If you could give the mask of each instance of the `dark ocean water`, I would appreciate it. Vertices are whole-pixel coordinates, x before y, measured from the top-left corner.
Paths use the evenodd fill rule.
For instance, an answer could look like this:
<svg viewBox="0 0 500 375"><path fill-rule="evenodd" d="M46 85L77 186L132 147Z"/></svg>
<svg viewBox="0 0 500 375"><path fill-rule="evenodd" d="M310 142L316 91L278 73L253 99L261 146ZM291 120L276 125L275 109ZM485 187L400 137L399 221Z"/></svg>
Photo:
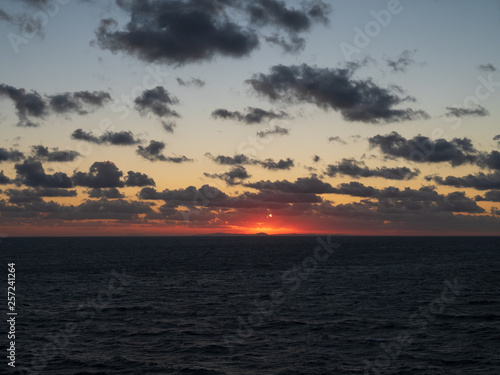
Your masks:
<svg viewBox="0 0 500 375"><path fill-rule="evenodd" d="M404 238L334 237L321 245L316 237L192 237L188 238L130 238L2 239L0 246L4 285L7 290L7 263L16 262L16 370L9 372L4 354L0 367L2 373L67 375L80 374L281 374L500 374L500 238ZM8 323L4 323L0 340L3 350L7 345ZM1 303L4 316L7 310L6 301Z"/></svg>

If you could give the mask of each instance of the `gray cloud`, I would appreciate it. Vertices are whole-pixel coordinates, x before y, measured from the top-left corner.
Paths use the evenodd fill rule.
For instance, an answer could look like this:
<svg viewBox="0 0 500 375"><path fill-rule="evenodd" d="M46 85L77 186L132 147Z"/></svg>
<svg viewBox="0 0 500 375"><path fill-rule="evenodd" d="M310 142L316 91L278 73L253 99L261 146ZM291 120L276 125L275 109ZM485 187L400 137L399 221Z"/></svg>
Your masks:
<svg viewBox="0 0 500 375"><path fill-rule="evenodd" d="M268 129L261 131L257 132L256 136L257 135L260 138L266 138L270 136L279 135L287 135L289 134L289 130L285 128L278 126L276 126L272 129Z"/></svg>
<svg viewBox="0 0 500 375"><path fill-rule="evenodd" d="M444 139L433 140L424 136L416 136L411 139L406 139L395 131L387 135L379 135L369 138L369 143L371 148L379 148L384 155L394 158L402 158L410 161L424 163L422 162L437 163L448 162L453 166L457 166L469 163L476 163L479 154L472 144L471 140L467 138L454 138L451 142Z"/></svg>
<svg viewBox="0 0 500 375"><path fill-rule="evenodd" d="M154 180L145 174L138 172L128 171L128 174L125 181L125 185L131 187L155 186L156 184Z"/></svg>
<svg viewBox="0 0 500 375"><path fill-rule="evenodd" d="M20 164L16 164L15 167L18 176L18 180L23 184L27 186L35 187L58 188L68 188L74 186L71 180L65 173L57 172L51 175L45 173L43 166L39 161L29 159Z"/></svg>
<svg viewBox="0 0 500 375"><path fill-rule="evenodd" d="M92 92L86 91L80 91L78 92L70 93L68 92L51 96L48 97L50 107L54 113L61 114L76 113L80 115L85 115L97 108L103 107L107 103L111 101L111 97L109 93L101 91L96 91Z"/></svg>
<svg viewBox="0 0 500 375"><path fill-rule="evenodd" d="M447 111L445 115L445 116L450 117L457 117L459 118L467 116L471 116L482 117L489 116L489 111L485 108L481 106L478 106L474 108L451 107L446 107Z"/></svg>
<svg viewBox="0 0 500 375"><path fill-rule="evenodd" d="M384 167L377 167L373 169L366 166L364 162L344 158L342 161L334 165L329 165L325 173L332 178L338 174L343 175L348 175L355 178L364 177L380 177L393 180L408 180L417 177L420 173L419 169L412 170L406 167L392 168Z"/></svg>
<svg viewBox="0 0 500 375"><path fill-rule="evenodd" d="M170 157L172 156L167 157L162 153L166 146L164 142L157 141L151 140L149 145L144 147L139 145L136 153L142 157L150 161L157 162L155 161L178 163L176 164L187 162L192 162L193 160L188 158L185 156L178 156Z"/></svg>
<svg viewBox="0 0 500 375"><path fill-rule="evenodd" d="M138 144L142 142L142 140L137 138L129 131L125 131L115 132L107 131L103 134L99 136L96 136L91 133L86 131L82 129L77 129L72 133L71 138L75 140L79 140L97 144L108 144L121 146L134 145Z"/></svg>
<svg viewBox="0 0 500 375"><path fill-rule="evenodd" d="M343 144L341 145L345 145L348 143L338 136L333 136L328 138L329 142Z"/></svg>
<svg viewBox="0 0 500 375"><path fill-rule="evenodd" d="M224 173L214 174L204 173L205 177L220 179L225 181L228 185L232 185L241 184L245 180L251 177L243 166L239 165L234 167L229 171Z"/></svg>
<svg viewBox="0 0 500 375"><path fill-rule="evenodd" d="M387 64L390 68L392 73L403 72L401 73L407 72L408 67L416 64L414 57L417 51L418 50L409 51L411 50L404 50L398 57L394 59L386 58L385 60Z"/></svg>
<svg viewBox="0 0 500 375"><path fill-rule="evenodd" d="M407 101L414 102L414 98L400 96L402 90L395 86L384 88L377 86L371 79L359 80L353 77L354 71L347 69L333 69L313 67L305 64L298 66L291 66L277 65L272 67L269 74L256 74L248 82L256 92L274 102L276 101L288 103L312 103L325 110L330 109L340 112L346 121L358 121L368 123L387 123L429 118L428 114L421 110L405 109L396 109L395 106Z"/></svg>
<svg viewBox="0 0 500 375"><path fill-rule="evenodd" d="M9 202L15 204L21 203L36 202L41 202L43 201L42 197L76 197L77 195L76 190L71 190L56 188L37 188L33 189L21 189L23 190L10 189L4 192L9 198Z"/></svg>
<svg viewBox="0 0 500 375"><path fill-rule="evenodd" d="M288 170L295 165L292 159L288 158L285 160L281 159L278 161L271 159L260 160L247 157L247 156L242 154L238 154L232 157L230 156L219 155L216 157L209 153L204 154L218 164L223 165L258 165L266 169L273 170Z"/></svg>
<svg viewBox="0 0 500 375"><path fill-rule="evenodd" d="M143 114L151 113L161 118L164 117L180 117L176 111L170 108L171 105L175 105L179 103L178 99L167 91L163 86L158 86L153 89L146 90L138 97L134 101L137 110Z"/></svg>
<svg viewBox="0 0 500 375"><path fill-rule="evenodd" d="M449 176L445 178L438 176L429 176L425 178L428 180L432 180L441 185L451 186L455 187L464 188L472 188L480 190L500 189L500 171L496 171L490 174L486 174L482 172L475 174L470 174L463 177L459 177Z"/></svg>
<svg viewBox="0 0 500 375"><path fill-rule="evenodd" d="M125 185L121 178L122 178L123 174L113 162L107 161L105 162L96 162L90 167L89 172L75 172L72 178L73 181L76 186L83 186L93 188L115 188L122 187Z"/></svg>
<svg viewBox="0 0 500 375"><path fill-rule="evenodd" d="M12 181L9 177L5 176L3 169L1 172L0 170L0 185L3 185L11 183Z"/></svg>
<svg viewBox="0 0 500 375"><path fill-rule="evenodd" d="M19 121L17 126L24 127L36 127L40 125L32 121L30 118L42 119L46 117L48 113L48 106L44 99L36 91L28 92L23 89L18 89L8 85L0 84L0 97L9 97L14 103Z"/></svg>
<svg viewBox="0 0 500 375"><path fill-rule="evenodd" d="M66 150L60 151L57 147L50 150L42 145L35 145L31 147L32 151L32 158L40 161L49 162L70 162L81 156L78 152L70 150Z"/></svg>
<svg viewBox="0 0 500 375"><path fill-rule="evenodd" d="M125 198L125 195L123 194L116 188L103 189L99 188L95 188L90 190L89 189L88 194L89 198L101 198L114 199L118 199Z"/></svg>
<svg viewBox="0 0 500 375"><path fill-rule="evenodd" d="M246 109L246 113L242 113L238 111L229 111L225 109L218 109L212 112L212 117L214 118L228 120L235 120L249 125L254 124L259 124L265 121L276 119L280 119L289 118L288 114L282 111L278 113L273 111L267 111L259 108L249 107Z"/></svg>
<svg viewBox="0 0 500 375"><path fill-rule="evenodd" d="M193 86L200 88L204 86L205 86L206 82L198 78L191 77L189 80L184 80L178 77L176 79L179 85L182 86L188 87Z"/></svg>
<svg viewBox="0 0 500 375"><path fill-rule="evenodd" d="M130 14L130 22L123 28L118 28L117 22L111 18L102 20L96 32L96 41L97 45L114 53L121 52L131 55L148 62L159 62L176 65L210 60L216 56L224 56L236 58L247 56L259 46L259 36L256 27L274 28L296 37L296 33L307 32L314 23L327 23L330 10L328 5L318 0L311 2L301 1L301 9L288 8L286 2L274 0L260 0L250 3L238 0L230 0L203 1L187 0L160 1L120 0L117 5ZM241 18L250 18L250 24L242 26Z"/></svg>
<svg viewBox="0 0 500 375"><path fill-rule="evenodd" d="M485 193L484 197L478 195L475 199L477 201L483 201L496 202L500 202L500 190L492 190Z"/></svg>
<svg viewBox="0 0 500 375"><path fill-rule="evenodd" d="M5 162L3 161L10 162L17 162L21 160L25 157L23 153L17 150L12 149L8 150L5 148L0 148L0 162Z"/></svg>

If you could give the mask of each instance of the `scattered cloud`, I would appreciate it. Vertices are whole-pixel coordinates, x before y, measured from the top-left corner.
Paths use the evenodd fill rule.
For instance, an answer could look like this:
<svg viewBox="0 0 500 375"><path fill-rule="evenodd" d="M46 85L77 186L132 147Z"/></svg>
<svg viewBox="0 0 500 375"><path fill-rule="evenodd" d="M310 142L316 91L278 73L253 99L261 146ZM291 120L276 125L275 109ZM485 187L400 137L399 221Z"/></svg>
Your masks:
<svg viewBox="0 0 500 375"><path fill-rule="evenodd" d="M206 83L204 80L197 78L192 77L188 80L184 80L178 77L176 79L179 86L190 87L192 86L200 88L206 85Z"/></svg>
<svg viewBox="0 0 500 375"><path fill-rule="evenodd" d="M92 110L105 106L104 105L112 100L110 94L106 92L100 91L88 92L90 91L80 91L78 92L70 93L68 92L51 96L48 96L50 107L54 113L61 114L75 113L81 115L89 114Z"/></svg>
<svg viewBox="0 0 500 375"><path fill-rule="evenodd" d="M369 138L369 143L371 148L377 148L386 156L390 158L402 158L410 161L422 163L426 162L431 163L439 163L448 162L453 166L457 166L469 163L476 163L479 153L474 147L471 140L467 138L454 138L451 142L443 139L432 140L425 136L416 136L411 139L407 139L396 132L385 135L379 135Z"/></svg>
<svg viewBox="0 0 500 375"><path fill-rule="evenodd" d="M17 162L21 160L25 157L23 153L17 150L11 149L7 150L6 148L0 148L0 163L5 161L6 162Z"/></svg>
<svg viewBox="0 0 500 375"><path fill-rule="evenodd" d="M289 117L287 113L282 111L280 112L268 111L258 108L248 107L245 114L238 111L229 111L225 109L218 109L212 112L212 117L217 119L230 120L234 120L245 123L250 125L255 124L260 124L266 121L277 119L284 119Z"/></svg>
<svg viewBox="0 0 500 375"><path fill-rule="evenodd" d="M138 0L118 1L119 6L130 14L130 20L125 27L119 29L117 21L110 18L102 20L97 30L95 43L101 48L116 53L120 52L131 55L148 62L160 62L178 66L185 64L210 60L217 56L240 58L247 56L260 46L260 38L257 28L273 28L289 35L292 40L298 38L296 34L308 31L314 23L327 23L330 7L325 3L318 0L311 2L301 1L301 9L289 8L284 1L272 0L258 0L250 4L240 0L211 2L190 0L182 1L178 0L166 2L158 1L145 2ZM240 18L250 18L250 23L243 27Z"/></svg>
<svg viewBox="0 0 500 375"><path fill-rule="evenodd" d="M85 115L98 108L102 107L111 100L110 94L102 91L96 91L92 92L86 91L82 91L71 93L68 92L44 97L35 91L27 92L24 88L19 89L5 84L0 84L0 97L7 97L11 99L15 106L19 121L16 126L25 127L37 127L40 125L37 121L45 119L50 113L59 114L64 114L75 113L81 115Z"/></svg>
<svg viewBox="0 0 500 375"><path fill-rule="evenodd" d="M88 172L75 172L72 178L75 186L83 186L91 188L115 188L122 187L125 185L121 178L122 178L123 174L113 162L109 161L97 162L93 163Z"/></svg>
<svg viewBox="0 0 500 375"><path fill-rule="evenodd" d="M406 73L409 67L416 64L414 57L417 51L418 50L409 51L411 50L404 50L396 59L386 58L385 60L390 69L392 73Z"/></svg>
<svg viewBox="0 0 500 375"><path fill-rule="evenodd" d="M211 178L215 178L223 180L229 185L234 185L241 184L245 180L251 177L243 166L239 165L234 167L229 171L224 173L214 174L204 173L205 176Z"/></svg>
<svg viewBox="0 0 500 375"><path fill-rule="evenodd" d="M500 202L500 190L492 190L485 193L484 197L479 195L474 199L477 201L481 201L496 202Z"/></svg>
<svg viewBox="0 0 500 375"><path fill-rule="evenodd" d="M128 171L128 175L126 176L125 183L126 186L133 187L156 186L156 184L154 180L145 174L138 172Z"/></svg>
<svg viewBox="0 0 500 375"><path fill-rule="evenodd" d="M482 117L489 116L489 111L485 108L481 106L478 106L474 108L451 107L446 107L447 111L445 115L445 116L450 117L455 117L459 118L467 116L471 116Z"/></svg>
<svg viewBox="0 0 500 375"><path fill-rule="evenodd" d="M77 129L72 133L71 138L75 140L79 140L91 143L100 144L106 144L122 146L133 145L137 144L142 143L141 139L137 138L129 131L125 131L115 132L107 131L103 134L99 136L96 136L91 133L86 131L82 129Z"/></svg>
<svg viewBox="0 0 500 375"><path fill-rule="evenodd" d="M42 145L35 145L31 147L32 151L32 158L36 160L47 162L70 162L75 160L82 155L75 151L70 150L66 150L60 151L57 147L50 150Z"/></svg>
<svg viewBox="0 0 500 375"><path fill-rule="evenodd" d="M69 188L73 186L73 184L71 180L65 173L57 172L51 175L46 173L41 162L27 158L22 164L16 164L15 167L18 177L19 182L27 186L33 187L56 188Z"/></svg>
<svg viewBox="0 0 500 375"><path fill-rule="evenodd" d="M151 140L149 145L144 147L139 145L136 153L142 157L150 161L154 162L158 161L167 162L177 163L177 164L185 162L189 162L194 161L185 156L181 156L167 157L162 153L166 146L164 142L159 141Z"/></svg>
<svg viewBox="0 0 500 375"><path fill-rule="evenodd" d="M107 189L95 188L90 190L89 189L88 194L89 198L99 198L114 199L118 199L125 198L125 195L120 192L117 188L109 188Z"/></svg>
<svg viewBox="0 0 500 375"><path fill-rule="evenodd" d="M333 136L328 138L329 142L334 143L338 143L344 145L345 145L348 143L338 136Z"/></svg>
<svg viewBox="0 0 500 375"><path fill-rule="evenodd" d="M289 133L289 129L278 126L273 127L275 128L267 129L257 132L257 134L256 135L260 138L266 138L270 136L279 135L288 135Z"/></svg>
<svg viewBox="0 0 500 375"><path fill-rule="evenodd" d="M320 68L304 64L299 66L274 65L269 74L257 74L247 81L257 93L267 98L272 102L297 103L311 103L325 110L330 109L340 112L346 121L356 121L375 124L397 122L429 118L428 114L421 110L414 110L410 108L396 110L396 106L405 102L415 102L414 98L407 96L401 96L401 89L395 85L385 88L377 86L371 79L360 80L353 77L353 71L348 69L338 69Z"/></svg>
<svg viewBox="0 0 500 375"><path fill-rule="evenodd" d="M412 170L406 167L392 168L384 167L377 167L372 169L366 166L364 162L353 159L348 159L344 158L341 162L333 165L328 165L326 173L328 176L333 177L339 175L347 175L355 178L364 177L380 177L392 180L410 180L420 175L420 171L418 169Z"/></svg>
<svg viewBox="0 0 500 375"><path fill-rule="evenodd" d="M295 165L292 159L288 158L285 160L281 159L278 161L271 159L260 160L252 158L242 154L238 154L232 157L230 156L219 155L216 157L209 153L204 154L218 164L223 165L258 165L266 169L273 170L288 170Z"/></svg>
<svg viewBox="0 0 500 375"><path fill-rule="evenodd" d="M495 171L495 172L488 174L481 172L474 174L470 174L463 177L459 177L449 176L445 178L438 176L429 176L425 178L429 181L432 180L441 185L457 187L458 188L471 188L479 190L483 190L500 189L500 171Z"/></svg>
<svg viewBox="0 0 500 375"><path fill-rule="evenodd" d="M161 118L166 117L180 117L176 111L170 108L171 105L175 105L179 103L178 99L167 91L163 86L157 86L156 88L149 90L145 90L140 96L135 99L135 105L137 110L143 114L151 113Z"/></svg>
<svg viewBox="0 0 500 375"><path fill-rule="evenodd" d="M27 92L23 89L19 89L5 84L0 84L0 97L9 97L14 103L19 121L17 126L24 127L37 127L39 124L31 120L31 118L42 119L48 115L49 110L47 104L40 94L35 91Z"/></svg>

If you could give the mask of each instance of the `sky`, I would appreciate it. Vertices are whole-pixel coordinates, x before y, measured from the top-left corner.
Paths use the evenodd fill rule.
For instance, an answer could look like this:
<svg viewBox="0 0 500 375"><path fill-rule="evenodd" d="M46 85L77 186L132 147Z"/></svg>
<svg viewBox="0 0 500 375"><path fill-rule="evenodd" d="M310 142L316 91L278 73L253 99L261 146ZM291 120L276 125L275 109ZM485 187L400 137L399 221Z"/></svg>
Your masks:
<svg viewBox="0 0 500 375"><path fill-rule="evenodd" d="M500 1L430 0L339 1L221 0L8 0L0 2L0 233L5 236L195 235L216 233L253 234L440 235L500 235L500 110L497 104L500 97Z"/></svg>

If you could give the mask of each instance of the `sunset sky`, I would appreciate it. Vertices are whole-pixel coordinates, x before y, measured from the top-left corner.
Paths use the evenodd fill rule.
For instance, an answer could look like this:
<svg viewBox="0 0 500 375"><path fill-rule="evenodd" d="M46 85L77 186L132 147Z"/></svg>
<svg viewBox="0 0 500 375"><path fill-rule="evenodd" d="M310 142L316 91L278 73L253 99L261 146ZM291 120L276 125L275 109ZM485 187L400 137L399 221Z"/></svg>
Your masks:
<svg viewBox="0 0 500 375"><path fill-rule="evenodd" d="M0 2L0 127L0 233L5 236L169 235L224 233L398 235L500 235L500 47L500 1L430 0L351 1L209 0L14 0Z"/></svg>

